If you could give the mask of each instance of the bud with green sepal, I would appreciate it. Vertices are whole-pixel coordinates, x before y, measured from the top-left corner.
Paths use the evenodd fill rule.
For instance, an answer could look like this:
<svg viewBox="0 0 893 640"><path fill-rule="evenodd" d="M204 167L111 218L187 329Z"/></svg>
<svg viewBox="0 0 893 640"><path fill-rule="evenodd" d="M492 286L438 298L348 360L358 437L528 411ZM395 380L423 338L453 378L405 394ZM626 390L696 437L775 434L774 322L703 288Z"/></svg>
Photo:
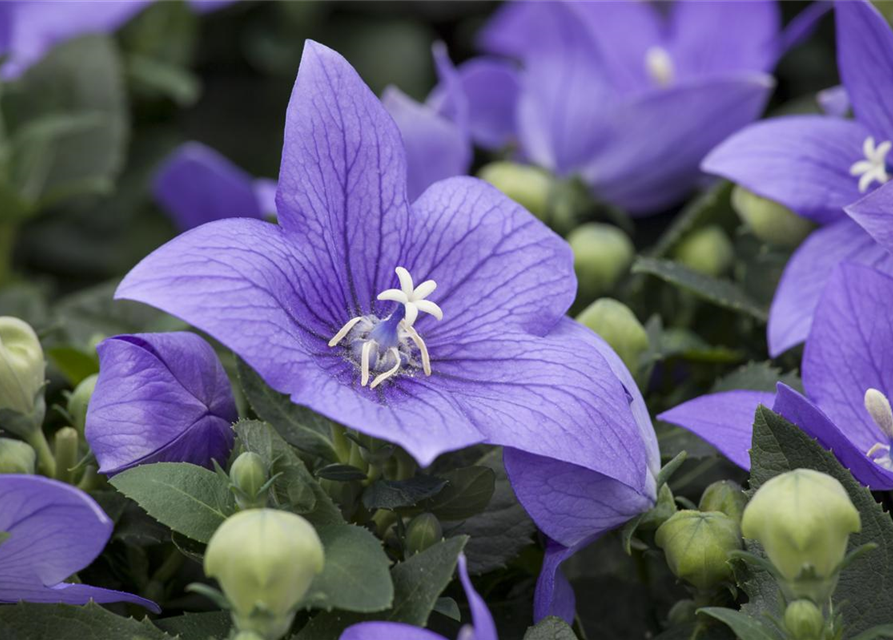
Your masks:
<svg viewBox="0 0 893 640"><path fill-rule="evenodd" d="M484 165L477 174L479 178L489 183L513 200L542 220L548 223L549 206L550 196L555 180L548 172L536 167L504 161L499 161Z"/></svg>
<svg viewBox="0 0 893 640"><path fill-rule="evenodd" d="M0 438L0 474L27 474L31 475L35 474L36 456L34 449L26 443L21 441L7 438Z"/></svg>
<svg viewBox="0 0 893 640"><path fill-rule="evenodd" d="M243 634L253 633L264 640L278 640L289 632L296 611L314 579L324 568L324 552L322 544L312 525L303 518L289 512L267 509L249 509L229 517L215 532L208 544L204 559L204 567L206 575L217 579L232 615L236 631Z"/></svg>
<svg viewBox="0 0 893 640"><path fill-rule="evenodd" d="M740 550L743 545L738 524L731 518L720 512L702 512L682 509L657 529L655 540L658 546L664 550L668 564L673 574L690 584L700 594L709 594L733 583L732 567L729 561L731 552Z"/></svg>
<svg viewBox="0 0 893 640"><path fill-rule="evenodd" d="M629 370L634 373L638 370L640 357L649 347L649 340L647 332L631 310L624 304L611 298L602 298L592 303L577 316L576 320L595 332L606 341L623 361Z"/></svg>
<svg viewBox="0 0 893 640"><path fill-rule="evenodd" d="M800 244L815 227L811 222L778 203L760 196L738 185L732 190L731 203L733 208L744 223L759 240L773 245L785 247L794 247Z"/></svg>
<svg viewBox="0 0 893 640"><path fill-rule="evenodd" d="M731 518L740 525L744 509L747 503L747 498L741 486L730 480L722 480L713 483L707 487L702 495L698 506L699 510L704 512L715 511L723 513Z"/></svg>
<svg viewBox="0 0 893 640"><path fill-rule="evenodd" d="M98 379L98 374L93 374L82 380L68 397L67 408L68 414L72 421L73 425L78 431L79 435L83 438L86 418L89 402L95 389L96 383Z"/></svg>
<svg viewBox="0 0 893 640"><path fill-rule="evenodd" d="M574 253L574 267L578 281L578 298L585 302L610 292L622 276L627 273L635 255L635 249L629 237L618 227L602 223L587 223L576 228L568 235L567 239Z"/></svg>
<svg viewBox="0 0 893 640"><path fill-rule="evenodd" d="M423 513L413 518L406 527L405 543L406 555L408 557L426 550L443 539L443 529L437 517L430 513Z"/></svg>
<svg viewBox="0 0 893 640"><path fill-rule="evenodd" d="M846 552L849 535L861 531L860 516L842 485L831 476L809 469L798 469L777 476L766 482L753 496L744 511L741 525L744 536L760 542L772 566L783 592L789 600L808 599L820 606L834 593L840 571L849 559Z"/></svg>
<svg viewBox="0 0 893 640"><path fill-rule="evenodd" d="M801 599L789 603L785 610L783 621L784 628L792 640L821 640L825 629L825 619L820 609L810 600Z"/></svg>
<svg viewBox="0 0 893 640"><path fill-rule="evenodd" d="M688 235L675 249L674 256L677 261L692 270L714 278L726 273L732 265L734 258L734 250L732 244L727 235L719 226L710 225L696 230Z"/></svg>
<svg viewBox="0 0 893 640"><path fill-rule="evenodd" d="M252 452L244 452L238 456L231 466L229 474L232 490L235 496L237 504L241 510L267 507L269 491L272 481L269 477L267 466L259 454Z"/></svg>

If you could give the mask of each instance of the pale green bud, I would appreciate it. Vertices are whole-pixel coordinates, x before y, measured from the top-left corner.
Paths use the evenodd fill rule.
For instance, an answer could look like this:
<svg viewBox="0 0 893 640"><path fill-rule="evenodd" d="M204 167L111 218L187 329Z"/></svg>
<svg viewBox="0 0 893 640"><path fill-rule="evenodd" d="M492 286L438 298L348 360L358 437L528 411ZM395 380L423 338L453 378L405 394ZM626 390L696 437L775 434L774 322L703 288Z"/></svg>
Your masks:
<svg viewBox="0 0 893 640"><path fill-rule="evenodd" d="M699 504L699 511L717 511L725 514L740 524L743 512L747 502L747 498L741 486L730 480L722 480L713 483L707 487L701 497Z"/></svg>
<svg viewBox="0 0 893 640"><path fill-rule="evenodd" d="M649 340L646 330L629 308L619 301L609 298L602 298L592 303L577 316L576 320L596 333L605 340L623 361L629 370L634 373L638 370L640 356L649 348Z"/></svg>
<svg viewBox="0 0 893 640"><path fill-rule="evenodd" d="M36 454L34 450L31 446L24 442L17 440L5 438L0 438L0 474L26 474L33 475L35 472L36 458Z"/></svg>
<svg viewBox="0 0 893 640"><path fill-rule="evenodd" d="M536 167L509 162L499 161L484 166L478 173L479 178L489 183L513 200L542 220L546 221L549 213L549 202L550 194L553 184L553 178L546 172Z"/></svg>
<svg viewBox="0 0 893 640"><path fill-rule="evenodd" d="M675 258L683 265L702 274L714 277L722 275L731 267L734 257L734 249L726 233L719 227L715 225L710 225L694 231L683 240L674 251Z"/></svg>
<svg viewBox="0 0 893 640"><path fill-rule="evenodd" d="M674 575L684 580L699 590L706 591L713 590L733 580L732 568L728 561L730 552L743 548L738 524L723 513L682 510L665 522L656 532L655 541L665 552L668 565Z"/></svg>
<svg viewBox="0 0 893 640"><path fill-rule="evenodd" d="M578 281L578 297L585 302L610 291L621 277L628 271L635 255L635 249L629 237L620 229L612 225L600 223L587 223L576 228L568 235L567 239L574 253L574 267Z"/></svg>
<svg viewBox="0 0 893 640"><path fill-rule="evenodd" d="M94 374L81 381L70 395L68 399L67 410L72 419L73 425L83 438L88 407L98 379L98 374Z"/></svg>
<svg viewBox="0 0 893 640"><path fill-rule="evenodd" d="M267 467L263 460L256 452L244 452L237 457L230 469L230 478L234 488L237 502L241 509L256 508L261 508L267 505L267 493L264 487L268 479Z"/></svg>
<svg viewBox="0 0 893 640"><path fill-rule="evenodd" d="M792 602L787 606L784 616L784 626L793 640L820 640L825 623L822 613L818 607L810 600L801 599Z"/></svg>
<svg viewBox="0 0 893 640"><path fill-rule="evenodd" d="M764 484L753 496L744 511L741 525L744 536L760 542L768 558L784 579L786 589L790 596L809 598L816 602L822 602L830 596L836 584L836 570L845 557L849 535L861 530L860 516L842 485L831 476L809 469L799 469L776 476Z"/></svg>
<svg viewBox="0 0 893 640"><path fill-rule="evenodd" d="M421 552L432 546L443 539L443 529L437 517L430 513L424 513L413 518L407 526L405 539L407 556L413 555Z"/></svg>
<svg viewBox="0 0 893 640"><path fill-rule="evenodd" d="M4 419L4 428L24 437L42 424L45 406L42 400L42 389L45 383L45 363L44 354L38 337L30 325L14 317L5 316L0 318L0 412L7 412L16 416Z"/></svg>
<svg viewBox="0 0 893 640"><path fill-rule="evenodd" d="M63 427L56 432L54 439L55 473L56 479L65 482L72 483L73 479L73 470L77 465L79 457L79 436L77 430L72 427Z"/></svg>
<svg viewBox="0 0 893 640"><path fill-rule="evenodd" d="M736 186L732 192L731 199L732 206L741 219L753 233L756 237L765 242L779 246L793 247L798 245L813 230L814 226L810 221L794 213L789 209L774 201L764 198L740 186Z"/></svg>
<svg viewBox="0 0 893 640"><path fill-rule="evenodd" d="M231 607L236 628L241 631L254 631L268 640L278 638L287 633L297 608L324 564L323 546L314 528L304 518L289 512L270 509L251 509L237 513L225 520L209 541L204 558L204 569L207 576L216 578Z"/></svg>

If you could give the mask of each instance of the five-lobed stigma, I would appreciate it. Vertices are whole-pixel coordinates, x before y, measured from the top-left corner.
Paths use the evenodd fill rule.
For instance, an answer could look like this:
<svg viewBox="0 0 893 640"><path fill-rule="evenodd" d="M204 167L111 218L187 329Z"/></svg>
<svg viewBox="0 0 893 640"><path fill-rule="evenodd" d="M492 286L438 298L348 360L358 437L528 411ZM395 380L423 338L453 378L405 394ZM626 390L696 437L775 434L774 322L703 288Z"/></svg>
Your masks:
<svg viewBox="0 0 893 640"><path fill-rule="evenodd" d="M874 181L884 185L890 178L889 169L886 158L893 145L890 141L884 141L875 147L875 140L873 136L868 136L863 143L863 153L865 158L852 164L849 171L852 176L859 176L859 193L866 193Z"/></svg>

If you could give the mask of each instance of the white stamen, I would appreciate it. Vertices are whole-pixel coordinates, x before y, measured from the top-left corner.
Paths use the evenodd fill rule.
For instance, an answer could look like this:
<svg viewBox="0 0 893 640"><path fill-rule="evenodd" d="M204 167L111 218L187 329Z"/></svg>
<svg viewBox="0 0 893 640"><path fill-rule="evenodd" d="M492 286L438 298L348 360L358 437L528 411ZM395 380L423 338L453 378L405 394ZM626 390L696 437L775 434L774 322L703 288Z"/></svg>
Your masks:
<svg viewBox="0 0 893 640"><path fill-rule="evenodd" d="M409 326L404 323L403 328L419 350L421 355L423 370L426 376L430 376L432 372L429 354L425 343L414 327Z"/></svg>
<svg viewBox="0 0 893 640"><path fill-rule="evenodd" d="M337 345L362 318L360 317L355 317L348 321L332 338L328 343L329 348Z"/></svg>
<svg viewBox="0 0 893 640"><path fill-rule="evenodd" d="M361 386L366 386L370 376L370 360L372 349L377 346L374 340L369 340L363 344L361 355Z"/></svg>
<svg viewBox="0 0 893 640"><path fill-rule="evenodd" d="M893 458L891 458L891 447L877 442L866 454L871 460L883 468L893 471Z"/></svg>
<svg viewBox="0 0 893 640"><path fill-rule="evenodd" d="M861 176L858 184L860 193L864 193L868 190L872 183L876 181L880 184L884 184L891 178L887 171L886 158L893 145L890 141L885 141L875 147L875 138L869 135L863 143L863 153L866 158L853 163L850 168L850 175L855 176Z"/></svg>
<svg viewBox="0 0 893 640"><path fill-rule="evenodd" d="M666 87L673 83L675 79L675 66L669 53L665 48L658 46L652 46L646 51L645 58L645 67L649 75L659 87Z"/></svg>
<svg viewBox="0 0 893 640"><path fill-rule="evenodd" d="M389 351L395 359L395 363L392 368L378 375L372 382L369 389L374 389L380 384L397 373L401 366L401 360L399 351L396 347L392 347Z"/></svg>
<svg viewBox="0 0 893 640"><path fill-rule="evenodd" d="M440 321L443 317L442 309L433 302L425 299L436 289L436 282L432 280L424 281L416 288L409 271L402 267L397 267L395 271L400 283L400 289L388 289L378 294L377 299L393 301L404 305L405 311L404 323L408 326L412 326L418 317L419 312L428 313Z"/></svg>
<svg viewBox="0 0 893 640"><path fill-rule="evenodd" d="M883 393L873 388L869 388L866 392L864 398L864 404L869 414L875 423L889 440L893 440L893 412L889 401Z"/></svg>

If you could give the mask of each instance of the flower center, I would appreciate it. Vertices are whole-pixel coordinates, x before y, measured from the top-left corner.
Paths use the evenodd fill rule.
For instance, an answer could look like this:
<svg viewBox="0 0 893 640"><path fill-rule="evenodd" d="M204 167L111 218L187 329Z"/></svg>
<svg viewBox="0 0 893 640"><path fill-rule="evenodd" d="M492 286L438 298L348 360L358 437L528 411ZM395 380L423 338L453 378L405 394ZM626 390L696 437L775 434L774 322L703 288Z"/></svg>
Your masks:
<svg viewBox="0 0 893 640"><path fill-rule="evenodd" d="M430 359L426 344L413 326L420 312L428 313L440 321L444 316L438 305L426 299L436 288L436 284L432 279L415 286L409 273L404 267L396 267L396 272L400 285L400 289L388 289L377 295L378 300L396 302L399 306L394 312L383 320L373 315L355 317L349 320L327 344L333 348L344 340L348 356L360 368L361 386L368 386L373 389L406 368L422 368L426 376L431 374ZM370 384L370 376L376 374Z"/></svg>
<svg viewBox="0 0 893 640"><path fill-rule="evenodd" d="M887 163L887 156L893 146L892 141L885 141L876 146L874 137L868 136L863 143L863 151L865 158L854 163L850 168L850 175L859 177L859 192L864 194L875 180L882 185L889 180L891 168Z"/></svg>
<svg viewBox="0 0 893 640"><path fill-rule="evenodd" d="M645 67L648 74L657 85L661 87L666 87L673 83L675 76L675 66L671 57L668 51L662 47L658 46L652 46L646 51L645 58Z"/></svg>
<svg viewBox="0 0 893 640"><path fill-rule="evenodd" d="M864 402L867 411L886 438L886 443L878 442L871 447L866 455L880 466L893 472L893 458L891 458L891 442L893 442L893 412L889 401L883 393L870 387L865 394Z"/></svg>

